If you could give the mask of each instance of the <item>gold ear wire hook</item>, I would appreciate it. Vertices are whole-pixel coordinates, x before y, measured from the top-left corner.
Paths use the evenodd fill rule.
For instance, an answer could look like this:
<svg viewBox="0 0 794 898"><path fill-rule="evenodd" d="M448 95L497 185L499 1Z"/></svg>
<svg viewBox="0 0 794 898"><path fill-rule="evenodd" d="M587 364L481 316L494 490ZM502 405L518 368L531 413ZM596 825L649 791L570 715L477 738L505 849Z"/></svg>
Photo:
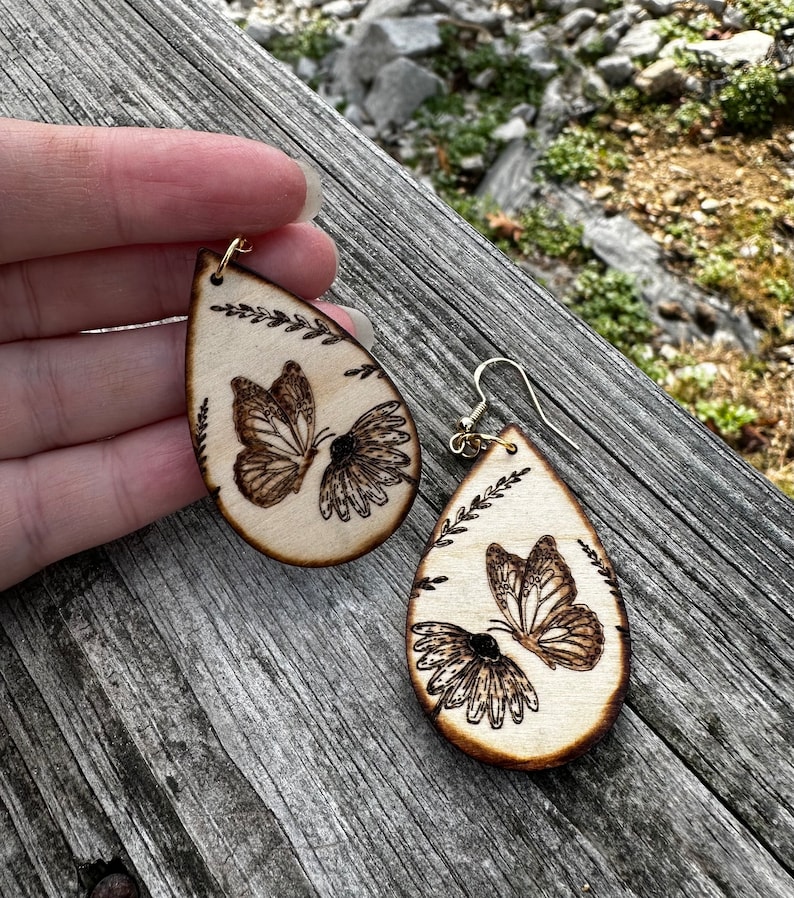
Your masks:
<svg viewBox="0 0 794 898"><path fill-rule="evenodd" d="M230 243L216 270L211 276L211 282L215 285L220 285L223 280L223 274L226 268L237 254L247 253L252 251L253 245L249 242L241 235L237 235Z"/></svg>
<svg viewBox="0 0 794 898"><path fill-rule="evenodd" d="M475 432L474 428L488 407L488 402L480 383L481 378L486 368L497 363L506 363L518 370L522 377L534 406L543 423L575 449L579 451L580 447L564 433L549 421L541 407L525 369L513 360L502 357L494 357L480 364L474 372L474 383L481 400L468 416L462 417L457 424L458 430L450 440L450 449L455 453L467 458L474 458L484 446L491 442L496 442L506 448L511 454L516 451L515 445L504 440L497 436Z"/></svg>

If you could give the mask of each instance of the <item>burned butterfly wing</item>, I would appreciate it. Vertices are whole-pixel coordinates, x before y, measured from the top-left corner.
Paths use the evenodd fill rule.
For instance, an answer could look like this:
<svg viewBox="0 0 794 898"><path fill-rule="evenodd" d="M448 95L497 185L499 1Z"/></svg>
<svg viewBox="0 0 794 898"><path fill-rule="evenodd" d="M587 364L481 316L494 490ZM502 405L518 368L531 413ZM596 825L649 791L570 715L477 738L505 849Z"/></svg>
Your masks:
<svg viewBox="0 0 794 898"><path fill-rule="evenodd" d="M587 605L576 603L577 589L570 569L558 549L553 537L545 535L536 543L526 561L505 551L499 544L492 544L487 551L486 560L489 582L495 599L517 641L535 654L553 670L558 665L574 670L590 670L597 664L602 654L604 639L603 628L597 616Z"/></svg>
<svg viewBox="0 0 794 898"><path fill-rule="evenodd" d="M289 360L269 390L242 376L234 378L231 383L234 394L233 411L236 434L244 447L239 453L234 465L235 481L241 493L251 502L262 507L271 507L279 503L290 493L299 491L304 477L317 452L314 436L314 401L309 383L299 365Z"/></svg>
<svg viewBox="0 0 794 898"><path fill-rule="evenodd" d="M370 517L372 505L383 506L389 501L386 488L404 481L413 482L413 478L400 470L412 462L407 453L395 448L411 440L410 434L400 428L406 424L406 418L398 412L400 402L392 400L380 404L361 415L349 431L333 440L330 447L331 460L323 475L320 492L320 508L323 519L329 520L335 511L342 521L350 521L351 508L363 518Z"/></svg>

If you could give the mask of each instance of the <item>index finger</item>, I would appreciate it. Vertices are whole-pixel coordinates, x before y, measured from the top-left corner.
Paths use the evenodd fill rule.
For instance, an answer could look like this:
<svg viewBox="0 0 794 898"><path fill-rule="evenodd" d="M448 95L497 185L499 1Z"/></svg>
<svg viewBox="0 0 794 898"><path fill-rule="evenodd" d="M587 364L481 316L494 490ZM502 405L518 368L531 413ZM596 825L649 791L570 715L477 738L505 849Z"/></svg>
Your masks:
<svg viewBox="0 0 794 898"><path fill-rule="evenodd" d="M106 247L143 243L210 240L238 233L262 233L312 216L320 205L320 184L316 172L274 148L248 139L212 133L132 128L96 128L50 125L6 119L0 122L0 263Z"/></svg>

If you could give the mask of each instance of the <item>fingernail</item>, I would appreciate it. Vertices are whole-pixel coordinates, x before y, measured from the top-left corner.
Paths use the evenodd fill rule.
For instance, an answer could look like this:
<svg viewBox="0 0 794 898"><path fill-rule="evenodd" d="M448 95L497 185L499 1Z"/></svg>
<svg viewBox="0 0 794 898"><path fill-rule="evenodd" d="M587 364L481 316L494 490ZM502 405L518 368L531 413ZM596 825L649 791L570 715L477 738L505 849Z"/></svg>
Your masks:
<svg viewBox="0 0 794 898"><path fill-rule="evenodd" d="M297 222L304 222L313 219L317 214L322 204L323 196L322 187L319 173L316 169L304 160L294 160L304 173L306 185L306 193L304 205L302 211L296 219Z"/></svg>
<svg viewBox="0 0 794 898"><path fill-rule="evenodd" d="M367 350L371 349L374 343L374 329L371 321L364 313L357 309L344 306L339 306L347 313L351 320L355 331L355 339Z"/></svg>

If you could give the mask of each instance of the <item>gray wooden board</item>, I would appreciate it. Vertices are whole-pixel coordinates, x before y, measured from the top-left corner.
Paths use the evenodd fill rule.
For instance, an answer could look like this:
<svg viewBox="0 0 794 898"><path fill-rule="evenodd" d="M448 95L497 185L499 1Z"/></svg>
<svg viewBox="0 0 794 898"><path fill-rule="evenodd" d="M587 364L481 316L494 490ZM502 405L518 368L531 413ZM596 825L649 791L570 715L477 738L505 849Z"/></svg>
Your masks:
<svg viewBox="0 0 794 898"><path fill-rule="evenodd" d="M259 556L227 529L208 500L110 545L77 556L10 590L0 598L0 895L79 896L78 864L117 856L141 882L143 896L575 895L630 896L790 896L794 891L794 678L791 504L646 379L238 31L199 3L134 0L0 0L0 113L41 120L106 125L132 124L220 130L264 139L311 160L322 169L327 198L321 221L340 245L341 271L331 297L370 313L377 329L376 357L396 376L415 414L424 448L424 477L417 503L401 530L373 554L336 570L290 570ZM469 377L478 361L502 353L528 365L548 414L583 447L578 453L541 428L509 371L494 371L487 388L504 396L490 422L522 422L586 508L621 578L633 633L634 658L628 701L612 733L594 751L565 768L540 774L506 772L480 765L446 744L423 718L404 669L404 614L412 577L427 535L465 468L445 451L451 423L474 403Z"/></svg>

